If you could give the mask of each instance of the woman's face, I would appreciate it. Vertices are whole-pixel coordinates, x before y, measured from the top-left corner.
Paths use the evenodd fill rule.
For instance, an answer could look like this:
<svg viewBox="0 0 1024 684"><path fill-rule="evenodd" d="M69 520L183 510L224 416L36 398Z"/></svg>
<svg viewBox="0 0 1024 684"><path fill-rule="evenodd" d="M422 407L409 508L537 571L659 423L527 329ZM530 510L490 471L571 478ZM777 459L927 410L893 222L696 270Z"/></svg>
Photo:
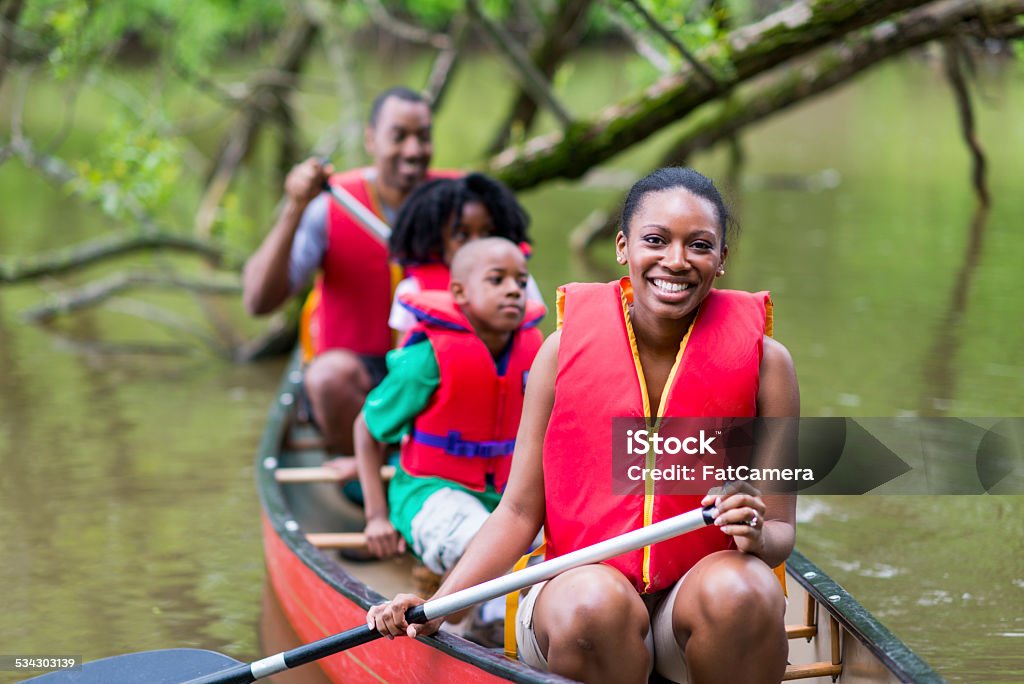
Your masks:
<svg viewBox="0 0 1024 684"><path fill-rule="evenodd" d="M616 239L616 250L620 263L627 263L634 293L634 313L639 309L660 318L678 320L691 316L709 292L716 277L720 274L727 253L715 208L711 202L680 187L651 193L644 196L631 220L628 238L620 231Z"/></svg>
<svg viewBox="0 0 1024 684"><path fill-rule="evenodd" d="M491 236L494 232L494 226L490 215L483 203L476 201L469 201L464 204L459 218L446 224L442 232L444 247L443 259L445 264L451 264L451 260L456 250L468 242L480 238Z"/></svg>

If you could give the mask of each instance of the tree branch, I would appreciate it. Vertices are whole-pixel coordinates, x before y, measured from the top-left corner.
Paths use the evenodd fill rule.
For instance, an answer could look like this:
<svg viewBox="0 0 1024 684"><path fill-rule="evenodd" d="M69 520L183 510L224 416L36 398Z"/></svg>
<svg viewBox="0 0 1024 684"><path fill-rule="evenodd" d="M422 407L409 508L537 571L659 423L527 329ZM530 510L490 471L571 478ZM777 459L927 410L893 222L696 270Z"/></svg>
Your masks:
<svg viewBox="0 0 1024 684"><path fill-rule="evenodd" d="M528 91L537 102L543 102L558 120L564 129L568 129L572 124L573 120L569 113L556 98L547 80L536 68L523 50L501 27L486 16L479 5L479 0L467 0L467 7L470 16L484 31L503 56L524 89Z"/></svg>
<svg viewBox="0 0 1024 684"><path fill-rule="evenodd" d="M352 60L346 47L350 40L349 36L343 35L340 28L342 23L334 11L334 6L321 0L304 0L302 7L307 16L319 29L322 36L323 49L332 73L339 102L337 123L333 128L334 135L327 136L317 143L314 153L321 157L332 157L341 147L341 158L335 160L340 169L357 165L360 160L363 125L360 115L362 98L357 81L353 76Z"/></svg>
<svg viewBox="0 0 1024 684"><path fill-rule="evenodd" d="M283 105L295 81L287 85L277 84L262 84L254 92L222 145L195 217L195 234L202 238L208 237L216 217L219 206L230 185L235 173L247 155L254 139L269 115L276 115L287 120L288 114ZM284 31L278 45L275 70L291 74L297 74L312 44L317 31L316 25L307 17L303 16Z"/></svg>
<svg viewBox="0 0 1024 684"><path fill-rule="evenodd" d="M648 26L679 53L690 65L694 70L704 81L706 86L715 87L718 81L683 44L652 15L646 10L638 0L625 0L643 19Z"/></svg>
<svg viewBox="0 0 1024 684"><path fill-rule="evenodd" d="M641 34L624 18L618 8L618 2L607 2L605 8L612 22L633 46L635 51L650 63L660 74L667 74L671 69L671 63Z"/></svg>
<svg viewBox="0 0 1024 684"><path fill-rule="evenodd" d="M73 312L97 305L127 290L142 288L185 290L204 294L237 295L241 292L240 282L180 276L176 275L164 276L141 272L116 273L101 280L92 282L82 287L59 294L49 301L26 310L22 315L24 320L35 323L43 323L53 320L56 316Z"/></svg>
<svg viewBox="0 0 1024 684"><path fill-rule="evenodd" d="M928 42L971 27L978 22L986 22L995 28L1014 23L1014 18L1024 13L1024 0L945 0L910 12L894 22L886 22L824 49L808 61L786 68L772 78L736 92L727 100L697 114L659 161L659 166L682 164L692 155L734 135L741 129L841 84L890 57ZM579 235L575 244L588 247L595 239L613 234L617 227L617 216L599 229L593 228Z"/></svg>
<svg viewBox="0 0 1024 684"><path fill-rule="evenodd" d="M641 93L606 108L591 120L578 122L565 131L532 139L519 148L509 149L492 158L487 169L515 190L522 190L556 177L577 178L593 167L666 126L677 122L701 105L710 101L722 93L796 56L807 54L813 49L854 30L879 21L895 13L924 4L928 0L868 0L862 3L843 0L819 0L811 4L800 2L755 24L733 31L720 43L700 52L702 61L711 61L715 53L729 55L731 72L719 78L719 88L713 89L693 78L689 67L662 79Z"/></svg>
<svg viewBox="0 0 1024 684"><path fill-rule="evenodd" d="M559 0L557 7L544 23L546 28L540 40L531 52L530 61L546 82L550 82L568 53L579 44L585 24L585 19L593 0ZM536 117L540 100L534 98L529 90L521 85L506 116L489 148L489 153L493 154L508 145L513 128L519 126L524 131L529 131Z"/></svg>
<svg viewBox="0 0 1024 684"><path fill-rule="evenodd" d="M177 332L183 332L199 340L211 351L219 357L229 359L233 358L232 350L225 348L204 330L187 319L177 314L151 304L135 300L115 297L108 301L106 307L109 310L140 318Z"/></svg>
<svg viewBox="0 0 1024 684"><path fill-rule="evenodd" d="M468 21L465 15L460 13L453 20L449 30L450 46L439 52L433 63L424 91L424 95L435 113L440 109L444 96L457 68L468 32Z"/></svg>
<svg viewBox="0 0 1024 684"><path fill-rule="evenodd" d="M945 73L952 89L960 123L962 136L967 145L972 162L972 181L981 207L986 208L990 205L990 196L986 181L986 159L976 134L974 117L971 105L970 96L962 70L960 61L961 55L961 45L956 37L945 40L943 45Z"/></svg>
<svg viewBox="0 0 1024 684"><path fill-rule="evenodd" d="M70 185L79 180L78 174L67 164L59 158L36 151L30 140L22 136L19 120L17 123L12 122L12 139L9 145L10 151L29 166L38 170L54 183L64 186ZM125 192L117 185L109 181L100 186L98 195L107 198L114 197L120 205L124 207L133 220L145 231L158 234L162 232L152 217L143 207L134 195ZM90 198L93 203L97 204L108 214L115 213L107 208L107 203ZM82 194L80 190L76 194Z"/></svg>
<svg viewBox="0 0 1024 684"><path fill-rule="evenodd" d="M451 48L451 41L445 34L433 32L424 29L398 20L391 16L379 0L366 0L365 4L374 22L383 29L392 34L407 41L431 46L443 51Z"/></svg>
<svg viewBox="0 0 1024 684"><path fill-rule="evenodd" d="M70 248L40 254L27 258L0 263L0 284L11 284L32 281L43 277L70 273L109 258L143 250L162 249L197 254L214 264L220 264L225 256L222 248L207 242L188 237L159 232L149 232L127 235L111 235Z"/></svg>

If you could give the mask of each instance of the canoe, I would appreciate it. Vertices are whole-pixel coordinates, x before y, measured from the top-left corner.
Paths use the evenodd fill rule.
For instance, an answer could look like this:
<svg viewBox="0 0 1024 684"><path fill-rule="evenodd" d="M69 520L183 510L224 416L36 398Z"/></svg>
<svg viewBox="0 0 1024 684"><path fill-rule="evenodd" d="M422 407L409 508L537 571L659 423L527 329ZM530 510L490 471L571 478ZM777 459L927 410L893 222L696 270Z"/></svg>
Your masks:
<svg viewBox="0 0 1024 684"><path fill-rule="evenodd" d="M362 623L367 608L400 591L412 591L412 561L409 557L360 563L340 560L337 549L325 548L338 541L316 535L362 532L362 510L343 496L337 484L297 475L322 464L325 457L314 430L298 418L300 373L297 356L289 366L272 404L256 462L257 480L262 506L262 531L268 580L279 608L300 642L310 642ZM789 600L786 619L790 651L786 680L841 683L936 682L945 681L839 585L797 550L787 562ZM533 669L505 657L500 650L490 649L444 631L431 638L380 640L317 662L328 680L348 684L390 682L567 682L571 680Z"/></svg>

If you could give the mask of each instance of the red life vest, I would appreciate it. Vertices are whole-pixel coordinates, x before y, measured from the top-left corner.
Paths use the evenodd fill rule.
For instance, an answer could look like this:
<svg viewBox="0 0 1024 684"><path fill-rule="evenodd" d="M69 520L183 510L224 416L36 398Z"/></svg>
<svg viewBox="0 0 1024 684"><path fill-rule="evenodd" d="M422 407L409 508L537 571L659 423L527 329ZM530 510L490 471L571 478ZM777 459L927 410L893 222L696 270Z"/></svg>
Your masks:
<svg viewBox="0 0 1024 684"><path fill-rule="evenodd" d="M417 282L420 291L435 290L448 290L450 282L450 272L449 267L442 263L434 262L435 263L417 264L412 264L405 267L405 276L414 278Z"/></svg>
<svg viewBox="0 0 1024 684"><path fill-rule="evenodd" d="M394 288L402 276L399 268L392 269L387 243L361 225L332 197L328 202L327 230L328 246L322 262L321 300L316 315L318 333L315 346L317 353L336 348L344 348L360 354L383 356L392 346L393 340L388 321ZM336 174L329 179L331 184L345 189L357 200L383 220L383 215L367 177L368 167ZM459 176L459 171L430 171L427 180Z"/></svg>
<svg viewBox="0 0 1024 684"><path fill-rule="evenodd" d="M514 333L508 350L497 363L447 291L426 291L400 297L402 304L414 312L420 322L409 342L414 343L426 336L432 345L440 371L440 382L427 407L414 421L412 433L402 442L401 467L411 475L440 477L483 492L490 477L498 491L503 491L507 483L516 434L519 426L528 371L544 338L536 326L544 315L544 306L528 301L524 321Z"/></svg>
<svg viewBox="0 0 1024 684"><path fill-rule="evenodd" d="M764 334L771 334L771 301L767 293L712 290L700 307L663 392L662 407L649 407L645 386L638 377L639 358L626 312L633 293L628 277L608 284L571 284L559 289L559 302L562 326L553 406L544 442L543 467L545 488L547 556L551 558L701 506L701 496L657 495L657 482L640 483L637 495L614 495L614 479L625 475L612 473L612 417L746 417L755 416ZM653 593L672 586L693 564L710 553L732 547L731 538L713 526L606 561L625 575L640 593Z"/></svg>

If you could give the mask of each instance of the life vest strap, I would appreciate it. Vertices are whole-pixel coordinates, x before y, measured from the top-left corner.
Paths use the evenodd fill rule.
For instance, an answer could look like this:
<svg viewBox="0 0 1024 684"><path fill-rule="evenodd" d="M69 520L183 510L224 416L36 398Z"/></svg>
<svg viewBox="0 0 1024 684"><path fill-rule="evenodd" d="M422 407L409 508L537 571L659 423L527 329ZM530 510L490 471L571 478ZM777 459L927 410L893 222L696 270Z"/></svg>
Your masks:
<svg viewBox="0 0 1024 684"><path fill-rule="evenodd" d="M447 435L437 435L414 429L412 433L412 440L426 446L442 449L446 454L459 457L495 458L509 455L514 451L515 440L481 441L463 440L459 431L449 431Z"/></svg>

